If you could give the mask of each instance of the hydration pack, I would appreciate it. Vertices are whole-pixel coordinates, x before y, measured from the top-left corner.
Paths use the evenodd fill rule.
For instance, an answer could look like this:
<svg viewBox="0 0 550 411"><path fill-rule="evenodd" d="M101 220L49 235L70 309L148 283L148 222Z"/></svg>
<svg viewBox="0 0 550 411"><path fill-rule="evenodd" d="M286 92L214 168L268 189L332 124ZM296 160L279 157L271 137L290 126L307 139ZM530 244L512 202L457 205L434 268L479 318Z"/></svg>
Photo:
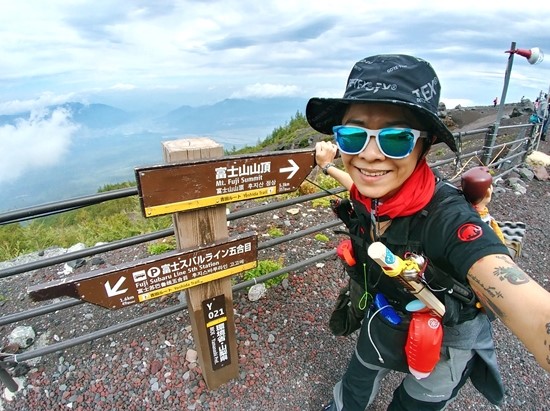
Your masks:
<svg viewBox="0 0 550 411"><path fill-rule="evenodd" d="M418 213L412 216L395 218L380 239L393 253L402 257L408 252L427 257L428 264L424 274L424 278L429 288L445 306L444 326L452 326L474 318L479 310L476 305L477 299L469 284L460 281L449 270L436 266L424 252L424 242L429 240L424 237L424 228L430 216L435 215L440 208L451 205L453 201L462 201L463 195L459 189L443 181L438 181L431 201ZM373 241L371 234L373 227L370 213L363 204L357 201L353 202L347 199L331 200L332 209L347 227L348 232L338 232L348 235L352 244L355 262L353 266L344 262L345 269L352 282L351 287L361 287L363 296L373 296L380 291L395 308L403 310L407 303L415 299L414 295L383 273L380 267L367 254L368 247ZM352 300L351 304L355 305L359 303Z"/></svg>

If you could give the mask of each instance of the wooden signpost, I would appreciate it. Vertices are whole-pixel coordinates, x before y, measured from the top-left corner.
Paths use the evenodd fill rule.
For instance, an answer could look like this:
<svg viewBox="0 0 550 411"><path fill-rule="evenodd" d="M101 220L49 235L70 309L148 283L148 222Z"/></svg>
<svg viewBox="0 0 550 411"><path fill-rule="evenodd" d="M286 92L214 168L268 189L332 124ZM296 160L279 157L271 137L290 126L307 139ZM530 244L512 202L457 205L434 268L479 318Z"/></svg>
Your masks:
<svg viewBox="0 0 550 411"><path fill-rule="evenodd" d="M118 309L144 302L170 294L254 268L257 264L257 236L253 233L248 233L205 247L169 252L159 256L154 256L107 268L80 274L71 277L29 287L27 291L32 300L40 301L58 298L64 296L76 298L110 309Z"/></svg>
<svg viewBox="0 0 550 411"><path fill-rule="evenodd" d="M185 290L193 334L204 379L209 389L213 389L238 376L238 361L233 306L233 300L230 276ZM174 227L177 244L180 249L227 239L228 233L225 205L195 210L184 213L180 212L173 214ZM189 140L177 140L163 144L165 162L169 163L216 158L223 156L223 147L209 139L191 139ZM212 342L218 327L223 327L223 348ZM172 190L183 193L192 191L187 184L172 186ZM210 307L215 307L224 313L214 311L211 320L206 310ZM154 191L164 186L164 182L149 188ZM167 184L177 184L173 181ZM221 357L220 352L225 353Z"/></svg>
<svg viewBox="0 0 550 411"><path fill-rule="evenodd" d="M148 167L136 168L136 177L143 213L147 217L201 208L295 191L310 173L315 165L314 152L311 148L304 150L291 150L236 157L228 157L215 161L209 160L187 161L183 163Z"/></svg>
<svg viewBox="0 0 550 411"><path fill-rule="evenodd" d="M149 217L172 213L178 250L159 257L152 257L108 269L77 275L70 278L30 287L28 292L35 301L65 296L77 298L111 309L121 308L165 295L185 290L194 338L204 379L209 388L213 389L238 376L238 362L231 282L232 275L257 266L257 235L243 234L229 239L225 204L232 202L295 191L315 166L314 150L295 150L238 157L223 157L223 146L207 138L196 138L163 142L165 165L136 168L136 177L143 215Z"/></svg>

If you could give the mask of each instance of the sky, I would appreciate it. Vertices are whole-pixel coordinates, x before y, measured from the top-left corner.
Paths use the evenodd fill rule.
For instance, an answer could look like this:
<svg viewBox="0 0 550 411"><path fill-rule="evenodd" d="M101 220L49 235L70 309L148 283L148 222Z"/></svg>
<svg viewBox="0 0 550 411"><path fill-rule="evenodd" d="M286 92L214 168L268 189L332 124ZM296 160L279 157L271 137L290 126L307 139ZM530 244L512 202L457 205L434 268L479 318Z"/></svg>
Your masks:
<svg viewBox="0 0 550 411"><path fill-rule="evenodd" d="M501 98L508 56L505 52L515 42L517 48L528 49L536 47L548 52L547 60L532 66L521 56L515 55L506 101L515 102L524 97L534 100L541 92L548 92L550 83L550 1L531 0L523 5L516 1L447 1L299 0L22 0L18 1L0 0L0 115L11 115L32 109L34 117L13 127L0 127L0 182L20 176L28 165L57 160L76 131L61 111L56 118L41 116L41 108L69 101L110 104L128 110L145 111L211 104L228 98L342 96L349 71L355 62L367 56L382 53L401 53L412 54L430 61L438 74L442 85L441 100L449 107L491 104L495 97ZM45 142L38 140L54 129L60 131ZM51 160L39 158L47 152ZM36 155L27 152L31 146Z"/></svg>

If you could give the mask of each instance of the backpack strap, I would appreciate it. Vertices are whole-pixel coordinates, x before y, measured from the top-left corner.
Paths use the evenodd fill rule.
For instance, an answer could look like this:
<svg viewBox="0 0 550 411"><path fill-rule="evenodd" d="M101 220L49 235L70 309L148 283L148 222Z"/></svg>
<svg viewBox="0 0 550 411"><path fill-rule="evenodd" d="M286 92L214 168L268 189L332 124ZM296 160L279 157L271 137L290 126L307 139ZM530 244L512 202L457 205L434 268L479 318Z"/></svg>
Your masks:
<svg viewBox="0 0 550 411"><path fill-rule="evenodd" d="M478 309L476 305L478 302L476 295L471 287L468 283L463 283L447 272L441 269L429 259L429 266L425 273L425 279L430 286L444 292L443 298L446 308L446 315L444 319L444 325L452 325L472 318L477 315ZM443 180L439 180L436 184L434 195L431 201L420 213L421 219L425 220L431 214L442 207L456 199L455 196L462 195L460 191L453 185ZM421 238L424 238L425 225L422 225Z"/></svg>

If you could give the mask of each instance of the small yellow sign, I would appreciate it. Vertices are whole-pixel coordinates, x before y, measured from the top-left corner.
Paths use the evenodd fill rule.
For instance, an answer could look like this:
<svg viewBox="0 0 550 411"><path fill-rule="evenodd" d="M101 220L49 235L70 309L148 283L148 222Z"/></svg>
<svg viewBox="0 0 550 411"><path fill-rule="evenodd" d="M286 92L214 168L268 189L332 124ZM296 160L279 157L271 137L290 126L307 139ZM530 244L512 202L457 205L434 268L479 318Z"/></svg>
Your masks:
<svg viewBox="0 0 550 411"><path fill-rule="evenodd" d="M222 204L258 198L277 194L276 187L268 187L263 189L259 189L207 197L201 199L182 201L168 204L146 207L144 209L146 217L149 217L184 211Z"/></svg>
<svg viewBox="0 0 550 411"><path fill-rule="evenodd" d="M138 301L141 302L167 295L189 288L225 277L251 269L255 268L258 262L254 261L211 274L204 276L195 278L179 284L162 288L151 292L138 295Z"/></svg>

